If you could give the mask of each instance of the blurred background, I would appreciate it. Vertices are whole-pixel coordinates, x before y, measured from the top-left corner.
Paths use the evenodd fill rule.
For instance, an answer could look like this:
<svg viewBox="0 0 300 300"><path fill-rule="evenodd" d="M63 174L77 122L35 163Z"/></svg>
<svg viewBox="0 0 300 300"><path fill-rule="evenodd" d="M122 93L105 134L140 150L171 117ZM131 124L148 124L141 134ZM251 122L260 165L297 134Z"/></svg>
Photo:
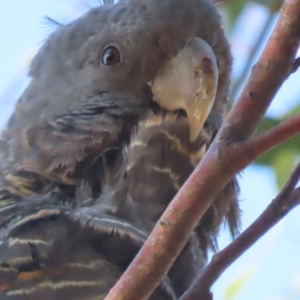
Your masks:
<svg viewBox="0 0 300 300"><path fill-rule="evenodd" d="M27 76L28 68L32 58L49 35L56 29L56 24L45 19L45 15L60 23L66 24L81 15L92 7L100 5L100 0L89 1L85 0L42 0L0 0L0 39L1 43L0 52L0 126L2 129L13 110L16 101L30 80ZM228 269L213 288L214 299L229 300L233 299L254 300L289 300L300 299L300 209L295 208L287 217L271 230ZM254 63L259 56L277 19L279 8L283 0L262 0L258 1L236 0L216 0L219 9L224 19L224 25L231 43L234 60L234 67L232 79L231 98L232 104L237 98ZM300 137L298 136L260 158L256 163L246 169L239 177L241 192L240 196L243 213L243 229L247 228L259 215L276 195L286 180L289 174L299 159ZM265 130L279 123L290 116L300 112L300 70L288 79L274 100L259 130ZM223 248L231 241L225 230L220 234L219 249Z"/></svg>

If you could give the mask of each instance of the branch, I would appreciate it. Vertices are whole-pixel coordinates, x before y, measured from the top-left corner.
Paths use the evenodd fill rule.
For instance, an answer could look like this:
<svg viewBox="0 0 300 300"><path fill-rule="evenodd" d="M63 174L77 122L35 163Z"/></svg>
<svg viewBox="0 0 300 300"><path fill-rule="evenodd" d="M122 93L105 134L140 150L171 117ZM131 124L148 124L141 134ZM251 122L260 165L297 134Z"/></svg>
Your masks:
<svg viewBox="0 0 300 300"><path fill-rule="evenodd" d="M230 156L232 161L236 159L243 160L243 165L246 166L250 164L260 156L268 151L274 147L278 145L300 133L300 115L296 115L288 120L283 122L271 129L262 133L261 134L243 142L238 142L230 144L220 151L221 151L222 156L226 156L227 160Z"/></svg>
<svg viewBox="0 0 300 300"><path fill-rule="evenodd" d="M262 119L271 101L284 81L289 75L293 67L296 53L299 46L300 24L298 16L300 4L298 0L286 0L281 11L276 26L257 64L253 67L251 75L241 95L226 119L223 129L222 136L231 137L242 140L251 136Z"/></svg>
<svg viewBox="0 0 300 300"><path fill-rule="evenodd" d="M213 257L212 260L205 270L195 281L188 291L182 296L180 300L186 300L205 299L205 298L211 287L228 267L247 250L254 244L266 233L295 207L300 204L300 188L294 189L299 180L300 176L300 163L299 163L283 189L279 194L259 217L235 240L228 246Z"/></svg>
<svg viewBox="0 0 300 300"><path fill-rule="evenodd" d="M109 293L105 300L115 300L148 299L152 292L159 284L167 273L176 258L184 246L199 220L211 205L221 189L226 185L235 174L245 167L243 153L237 153L234 158L222 155L223 151L230 142L240 142L248 138L256 129L272 99L281 85L290 73L300 39L300 24L298 16L300 15L300 0L287 0L282 9L276 26L259 61L254 68L251 76L241 96L233 108L211 147L196 169L175 197L157 224L146 242L132 263Z"/></svg>

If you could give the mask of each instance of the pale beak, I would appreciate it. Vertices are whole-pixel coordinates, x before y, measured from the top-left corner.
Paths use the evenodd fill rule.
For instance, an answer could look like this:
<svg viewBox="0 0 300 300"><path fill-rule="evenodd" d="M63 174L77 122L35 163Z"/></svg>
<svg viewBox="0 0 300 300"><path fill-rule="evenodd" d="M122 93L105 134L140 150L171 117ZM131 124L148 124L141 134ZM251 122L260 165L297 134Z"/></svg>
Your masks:
<svg viewBox="0 0 300 300"><path fill-rule="evenodd" d="M151 83L151 87L155 102L164 109L171 111L182 109L186 111L190 127L190 140L195 141L199 134L214 104L217 89L218 79L218 71L216 58L212 49L205 41L199 38L194 38L189 40L185 46L177 56L166 63Z"/></svg>

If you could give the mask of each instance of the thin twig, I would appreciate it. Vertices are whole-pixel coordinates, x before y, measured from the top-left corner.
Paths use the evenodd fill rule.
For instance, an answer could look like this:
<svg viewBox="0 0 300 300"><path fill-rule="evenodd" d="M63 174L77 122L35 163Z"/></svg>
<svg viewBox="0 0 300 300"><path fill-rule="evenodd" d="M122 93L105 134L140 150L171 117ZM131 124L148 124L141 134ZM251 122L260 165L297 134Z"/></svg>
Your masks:
<svg viewBox="0 0 300 300"><path fill-rule="evenodd" d="M297 115L285 121L271 129L264 132L250 139L243 142L232 143L226 147L221 150L222 155L227 157L227 159L231 157L233 160L238 155L243 157L243 163L245 167L262 155L276 146L282 143L300 133L300 115ZM239 152L240 154L236 153Z"/></svg>
<svg viewBox="0 0 300 300"><path fill-rule="evenodd" d="M300 188L295 189L300 177L300 163L299 163L282 190L261 215L235 240L228 246L213 257L212 260L205 270L195 281L189 290L182 296L180 300L192 300L201 299L206 296L212 286L227 268L276 224L289 212L300 203Z"/></svg>
<svg viewBox="0 0 300 300"><path fill-rule="evenodd" d="M243 140L247 139L256 130L257 126L261 121L271 101L283 82L290 75L297 51L299 47L300 23L297 15L300 5L299 1L291 0L286 0L281 10L278 21L268 42L259 60L253 68L251 75L241 95L226 119L221 135L227 137Z"/></svg>

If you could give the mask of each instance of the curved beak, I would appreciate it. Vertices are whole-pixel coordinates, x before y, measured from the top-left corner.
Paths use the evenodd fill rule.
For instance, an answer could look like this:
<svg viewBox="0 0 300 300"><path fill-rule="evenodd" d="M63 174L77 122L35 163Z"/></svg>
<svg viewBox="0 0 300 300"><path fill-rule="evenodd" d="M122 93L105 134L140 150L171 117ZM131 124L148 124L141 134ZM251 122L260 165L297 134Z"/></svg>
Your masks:
<svg viewBox="0 0 300 300"><path fill-rule="evenodd" d="M154 96L153 100L160 106L165 109L171 111L182 109L186 111L190 127L190 140L195 141L199 134L214 104L218 82L218 71L216 58L212 49L205 41L200 38L191 38L177 56L167 62L159 72L150 85Z"/></svg>

